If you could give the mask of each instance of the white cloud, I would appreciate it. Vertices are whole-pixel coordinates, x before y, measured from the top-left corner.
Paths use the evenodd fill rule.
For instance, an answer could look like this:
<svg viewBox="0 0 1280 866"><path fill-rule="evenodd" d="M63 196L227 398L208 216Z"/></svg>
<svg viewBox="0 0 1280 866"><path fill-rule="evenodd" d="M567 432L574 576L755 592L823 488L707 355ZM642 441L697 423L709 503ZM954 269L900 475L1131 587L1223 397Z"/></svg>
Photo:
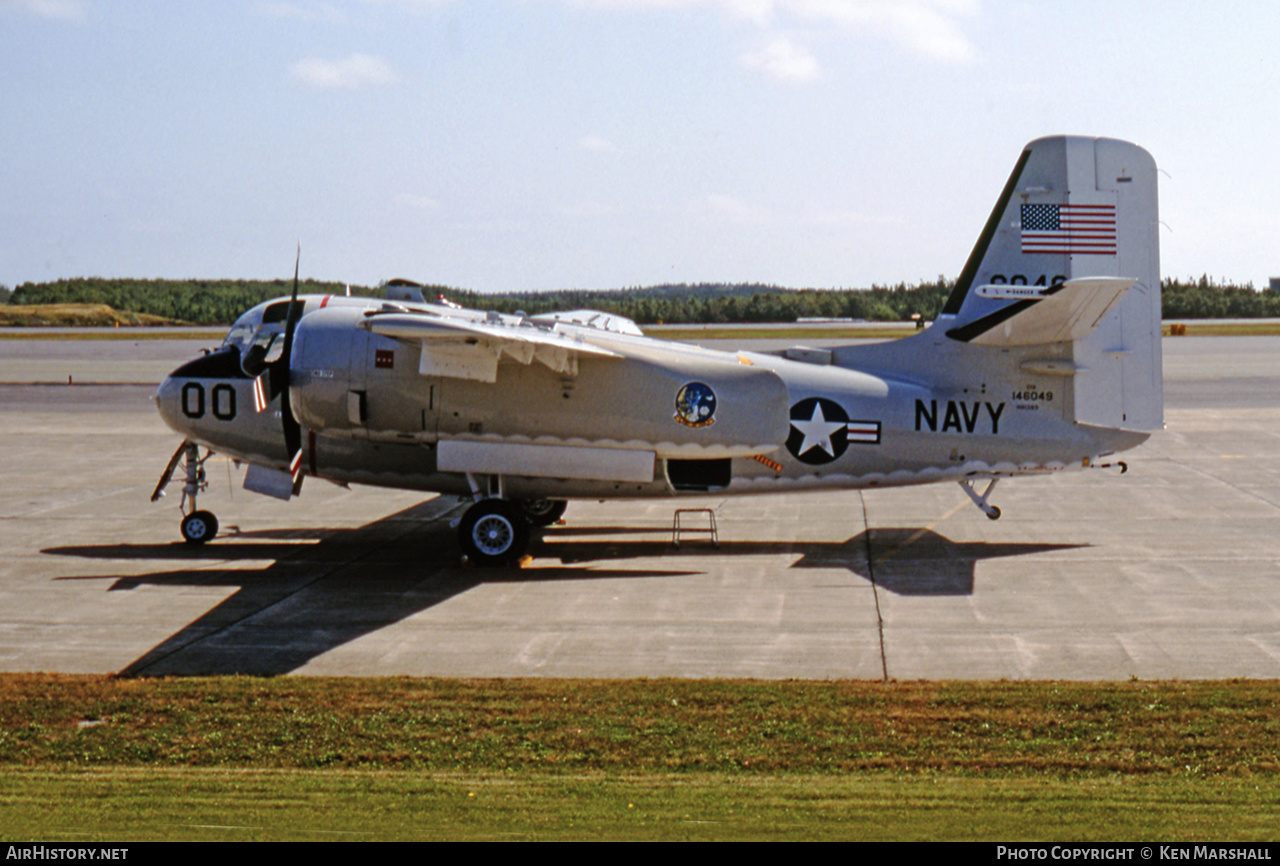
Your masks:
<svg viewBox="0 0 1280 866"><path fill-rule="evenodd" d="M452 0L362 0L367 5L374 5L397 6L405 8L416 9L440 6L454 1Z"/></svg>
<svg viewBox="0 0 1280 866"><path fill-rule="evenodd" d="M596 219L621 215L627 212L619 206L597 202L582 202L577 204L557 206L551 210L558 215L570 218L589 218Z"/></svg>
<svg viewBox="0 0 1280 866"><path fill-rule="evenodd" d="M820 79L821 75L816 58L805 49L796 45L786 38L777 38L760 51L744 55L741 59L744 66L760 71L770 76L789 83L810 83Z"/></svg>
<svg viewBox="0 0 1280 866"><path fill-rule="evenodd" d="M400 193L395 196L395 201L400 204L420 210L427 211L440 210L441 204L438 200L423 196L405 193Z"/></svg>
<svg viewBox="0 0 1280 866"><path fill-rule="evenodd" d="M772 13L776 0L567 0L574 5L605 9L614 8L673 10L698 7L718 8L732 17L750 20L763 24L767 22Z"/></svg>
<svg viewBox="0 0 1280 866"><path fill-rule="evenodd" d="M87 8L84 0L12 0L20 7L35 15L47 19L80 23L86 20L87 14Z"/></svg>
<svg viewBox="0 0 1280 866"><path fill-rule="evenodd" d="M126 230L139 235L166 237L173 237L180 235L180 228L167 219L153 219L149 220L139 219L132 219L125 224Z"/></svg>
<svg viewBox="0 0 1280 866"><path fill-rule="evenodd" d="M731 196L719 194L711 194L694 203L693 208L694 212L707 212L735 223L764 223L769 221L772 215L768 208L753 204Z"/></svg>
<svg viewBox="0 0 1280 866"><path fill-rule="evenodd" d="M396 75L388 63L380 58L358 53L341 60L328 60L321 58L306 58L294 64L290 71L290 76L311 86L335 89L354 89L362 86L387 84L396 81Z"/></svg>
<svg viewBox="0 0 1280 866"><path fill-rule="evenodd" d="M700 8L718 9L730 18L750 20L764 28L807 26L812 27L833 27L890 40L919 55L940 61L965 62L974 59L975 50L962 28L964 20L976 16L980 12L979 0L565 0L576 5L604 9L630 9L681 10Z"/></svg>
<svg viewBox="0 0 1280 866"><path fill-rule="evenodd" d="M853 31L886 38L906 47L916 53L936 60L965 62L974 58L974 49L961 27L962 20L976 15L980 11L977 0L776 0L775 7L802 21L841 26Z"/></svg>
<svg viewBox="0 0 1280 866"><path fill-rule="evenodd" d="M588 135L579 140L579 145L581 149L593 152L606 153L619 153L619 148L609 140L597 135Z"/></svg>
<svg viewBox="0 0 1280 866"><path fill-rule="evenodd" d="M256 4L255 8L258 13L273 18L308 22L313 21L321 21L332 24L345 23L346 17L339 9L330 3L272 2L263 1Z"/></svg>

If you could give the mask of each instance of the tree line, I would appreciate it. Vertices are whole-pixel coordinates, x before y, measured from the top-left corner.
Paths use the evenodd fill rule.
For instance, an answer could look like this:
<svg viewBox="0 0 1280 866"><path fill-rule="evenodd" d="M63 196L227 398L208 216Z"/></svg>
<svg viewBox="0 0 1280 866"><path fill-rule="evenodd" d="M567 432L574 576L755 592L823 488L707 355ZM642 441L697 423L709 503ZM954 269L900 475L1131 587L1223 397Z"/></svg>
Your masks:
<svg viewBox="0 0 1280 866"><path fill-rule="evenodd" d="M465 307L533 314L586 307L624 316L643 324L667 324L790 321L810 317L880 320L906 320L914 313L930 319L939 311L954 282L941 278L935 281L858 290L798 290L763 284L677 284L608 290L560 290L541 292L489 294L441 286L424 286L423 295L429 301L440 295ZM242 312L260 302L289 294L291 280L191 280L76 278L44 283L24 283L13 289L8 302L16 305L104 303L119 311L145 313L200 325L229 324ZM348 285L307 279L299 284L300 293L344 294ZM382 297L383 287L349 286L352 295Z"/></svg>
<svg viewBox="0 0 1280 866"><path fill-rule="evenodd" d="M792 289L764 284L675 284L607 290L561 290L541 292L488 294L439 286L424 287L423 293L428 301L440 294L464 307L533 314L586 307L624 316L642 324L694 324L787 322L808 317L902 322L916 315L928 320L937 317L955 282L942 276L934 280L858 289ZM290 293L292 280L191 280L76 278L44 283L24 283L7 293L10 304L101 303L122 312L143 313L200 325L225 325L258 303ZM1252 286L1213 281L1208 277L1163 280L1163 317L1172 319L1280 317L1280 292L1258 292ZM349 287L339 282L310 280L300 281L299 292L342 295ZM383 287L349 286L352 295L383 296Z"/></svg>
<svg viewBox="0 0 1280 866"><path fill-rule="evenodd" d="M640 324L706 324L748 322L787 322L802 318L839 318L892 321L907 320L914 313L931 319L940 309L953 283L940 277L937 281L858 290L793 289L757 284L675 284L604 291L568 290L490 295L468 292L445 292L448 297L465 306L490 308L503 312L523 311L529 315L578 308L596 309L628 317Z"/></svg>

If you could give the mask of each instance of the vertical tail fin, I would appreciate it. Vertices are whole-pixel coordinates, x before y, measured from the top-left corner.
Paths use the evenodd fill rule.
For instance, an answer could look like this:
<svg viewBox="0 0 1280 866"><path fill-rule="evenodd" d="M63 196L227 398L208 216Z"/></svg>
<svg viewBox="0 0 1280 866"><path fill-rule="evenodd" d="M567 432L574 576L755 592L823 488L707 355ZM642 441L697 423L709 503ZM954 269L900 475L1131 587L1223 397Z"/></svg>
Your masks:
<svg viewBox="0 0 1280 866"><path fill-rule="evenodd" d="M1063 333L1045 337L1045 342L1071 340L1074 371L1074 410L1076 422L1136 431L1151 431L1163 427L1160 287L1156 166L1148 152L1130 143L1109 139L1060 136L1036 140L1026 146L936 325L954 340L991 345L1014 330L1014 320L1024 314L1021 333L1037 333L1037 316L1028 311L1055 295L1090 297L1097 318ZM1114 291L1110 304L1098 299Z"/></svg>

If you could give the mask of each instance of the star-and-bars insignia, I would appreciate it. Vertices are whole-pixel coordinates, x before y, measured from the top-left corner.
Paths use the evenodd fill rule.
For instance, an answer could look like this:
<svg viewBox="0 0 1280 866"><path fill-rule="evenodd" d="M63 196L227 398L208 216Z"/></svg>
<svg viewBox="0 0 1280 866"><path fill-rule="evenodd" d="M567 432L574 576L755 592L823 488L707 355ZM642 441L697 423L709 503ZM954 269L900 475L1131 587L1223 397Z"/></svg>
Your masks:
<svg viewBox="0 0 1280 866"><path fill-rule="evenodd" d="M786 443L787 450L801 462L812 465L828 464L843 455L849 444L879 444L881 439L881 422L871 420L850 420L844 408L828 398L812 397L797 402L790 410L790 433Z"/></svg>

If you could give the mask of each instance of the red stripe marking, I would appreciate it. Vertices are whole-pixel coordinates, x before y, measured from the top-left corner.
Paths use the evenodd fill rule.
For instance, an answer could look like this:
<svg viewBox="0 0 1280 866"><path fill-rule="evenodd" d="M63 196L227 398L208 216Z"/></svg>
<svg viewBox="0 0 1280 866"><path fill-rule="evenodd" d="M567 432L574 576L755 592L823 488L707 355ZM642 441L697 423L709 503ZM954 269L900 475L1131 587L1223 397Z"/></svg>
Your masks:
<svg viewBox="0 0 1280 866"><path fill-rule="evenodd" d="M1101 233L1094 231L1078 231L1048 234L1029 233L1023 236L1023 240L1036 241L1068 240L1088 240L1114 241L1117 237L1112 233Z"/></svg>

